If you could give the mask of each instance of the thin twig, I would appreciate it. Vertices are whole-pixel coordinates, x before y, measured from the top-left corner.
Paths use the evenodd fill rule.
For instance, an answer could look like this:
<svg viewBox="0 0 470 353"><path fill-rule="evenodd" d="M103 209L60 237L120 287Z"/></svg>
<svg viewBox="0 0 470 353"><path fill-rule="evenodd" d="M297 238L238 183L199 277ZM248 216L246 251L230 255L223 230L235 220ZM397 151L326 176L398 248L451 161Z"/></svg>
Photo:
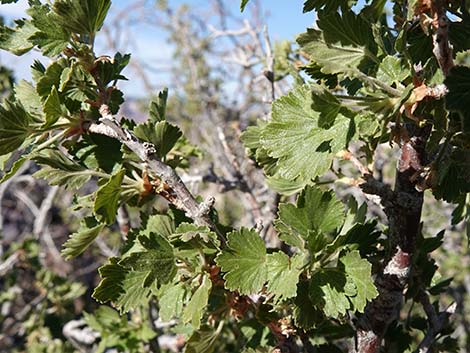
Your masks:
<svg viewBox="0 0 470 353"><path fill-rule="evenodd" d="M176 196L173 201L173 206L186 212L187 216L193 219L197 224L208 226L212 229L217 232L220 241L224 245L225 239L214 224L209 215L209 210L206 203L199 203L189 191L173 168L162 162L157 156L155 146L149 143L140 141L135 135L128 130L121 127L118 122L111 113L107 105L102 105L100 109L101 119L101 124L92 123L89 127L89 131L117 139L137 155L141 161L146 163L151 171L164 182L169 185Z"/></svg>

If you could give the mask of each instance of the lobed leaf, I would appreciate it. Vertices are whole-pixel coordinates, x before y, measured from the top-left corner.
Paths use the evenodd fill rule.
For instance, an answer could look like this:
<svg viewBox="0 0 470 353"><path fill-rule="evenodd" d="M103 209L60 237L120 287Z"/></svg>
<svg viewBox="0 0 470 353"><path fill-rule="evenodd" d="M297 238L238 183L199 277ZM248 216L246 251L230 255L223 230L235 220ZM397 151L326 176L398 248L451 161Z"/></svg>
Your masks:
<svg viewBox="0 0 470 353"><path fill-rule="evenodd" d="M32 159L42 166L40 170L33 174L33 177L45 179L52 185L58 185L63 186L67 189L74 190L81 188L84 184L90 180L91 175L87 169L83 166L68 157L59 150L48 149L33 155Z"/></svg>
<svg viewBox="0 0 470 353"><path fill-rule="evenodd" d="M0 107L0 156L14 151L20 147L32 132L29 126L32 121L32 117L27 113L21 104L11 102L6 99Z"/></svg>
<svg viewBox="0 0 470 353"><path fill-rule="evenodd" d="M10 52L16 55L22 55L30 51L34 46L29 39L37 30L34 25L30 21L22 20L15 20L16 26L15 28L10 28L5 26L0 28L0 48Z"/></svg>
<svg viewBox="0 0 470 353"><path fill-rule="evenodd" d="M307 186L298 197L296 205L290 204L280 204L279 209L279 219L275 221L276 228L281 234L281 239L290 245L303 249L307 246L312 252L320 251L326 244L326 239L321 235L329 233L340 227L343 223L345 219L345 214L344 207L332 191L328 191L324 192L317 187Z"/></svg>
<svg viewBox="0 0 470 353"><path fill-rule="evenodd" d="M223 251L216 259L217 264L224 273L225 287L232 291L236 290L243 294L251 294L259 292L267 280L266 251L265 245L263 241L256 231L245 228L241 228L241 230L232 232L227 235L227 249Z"/></svg>
<svg viewBox="0 0 470 353"><path fill-rule="evenodd" d="M307 86L302 86L293 90L287 95L280 98L273 103L272 121L261 128L259 141L262 148L274 161L273 172L284 179L291 180L300 180L307 184L313 179L325 173L330 167L335 154L346 146L351 136L351 120L339 113L335 118L331 115L326 118L321 119L322 115L311 108L314 106L313 91Z"/></svg>
<svg viewBox="0 0 470 353"><path fill-rule="evenodd" d="M177 127L165 121L160 121L156 123L150 121L145 123L137 125L134 129L134 132L136 136L143 140L151 143L155 146L157 155L161 158L165 157L168 152L174 147L176 143L182 136L181 130Z"/></svg>
<svg viewBox="0 0 470 353"><path fill-rule="evenodd" d="M302 272L305 260L302 255L295 255L291 258L284 253L280 251L267 255L268 284L267 287L268 292L274 294L274 300L275 302L290 298L295 296L297 291L297 284L299 280L300 273Z"/></svg>
<svg viewBox="0 0 470 353"><path fill-rule="evenodd" d="M50 57L54 57L58 55L68 46L70 39L70 32L58 22L59 18L51 10L50 5L36 4L32 5L27 12L32 18L31 22L37 30L29 39L34 44L41 48L43 54Z"/></svg>
<svg viewBox="0 0 470 353"><path fill-rule="evenodd" d="M169 283L174 277L177 271L175 258L173 248L169 242L162 236L156 233L151 233L149 237L141 235L137 238L139 242L143 247L145 251L133 252L120 263L126 266L130 267L135 271L137 271L145 273L143 284L144 287L150 287L156 281L158 286Z"/></svg>
<svg viewBox="0 0 470 353"><path fill-rule="evenodd" d="M56 0L53 5L53 10L57 17L57 22L62 26L71 32L93 36L96 32L100 30L104 22L106 16L111 4L111 0Z"/></svg>
<svg viewBox="0 0 470 353"><path fill-rule="evenodd" d="M348 281L354 285L356 290L356 294L349 297L356 311L363 312L368 301L369 301L377 297L378 293L372 278L371 265L367 260L361 258L359 251L351 251L340 257L340 261L344 266L344 270L347 276Z"/></svg>

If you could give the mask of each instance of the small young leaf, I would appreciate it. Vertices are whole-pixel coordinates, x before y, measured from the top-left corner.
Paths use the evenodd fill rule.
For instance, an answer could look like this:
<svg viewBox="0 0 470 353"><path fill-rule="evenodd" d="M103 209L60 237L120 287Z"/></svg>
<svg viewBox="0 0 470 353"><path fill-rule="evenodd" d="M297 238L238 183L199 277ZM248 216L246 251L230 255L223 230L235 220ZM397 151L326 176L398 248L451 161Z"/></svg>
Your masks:
<svg viewBox="0 0 470 353"><path fill-rule="evenodd" d="M149 108L150 121L155 122L165 121L166 119L166 110L168 94L168 89L166 88L160 92L159 91L158 96L156 101L151 101Z"/></svg>
<svg viewBox="0 0 470 353"><path fill-rule="evenodd" d="M199 237L206 243L212 243L217 245L220 245L218 240L216 234L210 230L208 226L198 226L194 224L184 222L180 224L174 232L173 236L178 238L185 242L189 241L194 238Z"/></svg>
<svg viewBox="0 0 470 353"><path fill-rule="evenodd" d="M410 71L402 67L402 63L400 59L396 57L390 56L386 56L382 61L379 67L376 78L389 85L401 83L403 81L410 75Z"/></svg>
<svg viewBox="0 0 470 353"><path fill-rule="evenodd" d="M356 294L354 286L347 282L347 278L345 273L335 268L330 269L326 269L316 272L311 279L309 291L310 298L317 308L323 310L326 315L330 317L337 318L341 315L344 315L351 306L348 297Z"/></svg>
<svg viewBox="0 0 470 353"><path fill-rule="evenodd" d="M266 252L265 244L256 231L245 228L241 228L241 230L232 232L228 234L227 250L223 251L216 259L217 264L225 274L224 276L226 288L232 291L236 290L243 294L251 294L259 292L262 288L267 279Z"/></svg>
<svg viewBox="0 0 470 353"><path fill-rule="evenodd" d="M116 80L126 80L126 78L121 75L122 70L127 66L130 60L131 55L127 54L123 55L118 52L115 55L113 59L111 60L106 59L98 61L94 70L99 73L98 76L100 80L100 85L106 87L110 83Z"/></svg>
<svg viewBox="0 0 470 353"><path fill-rule="evenodd" d="M46 122L44 127L48 127L54 124L63 114L63 110L61 104L60 98L56 86L53 86L49 95L44 102L43 106L43 110L46 116Z"/></svg>
<svg viewBox="0 0 470 353"><path fill-rule="evenodd" d="M97 237L104 227L104 224L99 223L92 217L88 217L83 220L79 229L77 232L72 234L67 241L63 244L63 248L61 253L67 261L79 255L85 251Z"/></svg>
<svg viewBox="0 0 470 353"><path fill-rule="evenodd" d="M49 95L51 91L53 86L59 87L60 83L61 75L63 71L67 66L67 60L62 58L57 61L53 61L46 69L43 75L38 81L36 86L36 90L40 97L44 100Z"/></svg>
<svg viewBox="0 0 470 353"><path fill-rule="evenodd" d="M345 217L344 207L332 191L324 192L317 187L307 186L298 197L296 205L290 204L281 204L279 207L279 218L275 223L276 227L281 234L281 238L290 245L303 249L306 241L308 249L314 252L319 250L325 243L317 244L321 238L320 235L332 232L343 224Z"/></svg>
<svg viewBox="0 0 470 353"><path fill-rule="evenodd" d="M177 127L165 121L161 121L156 123L150 122L145 123L137 125L134 129L134 132L136 136L143 140L152 143L156 147L157 155L161 158L165 157L168 152L173 148L178 140L182 135L181 130Z"/></svg>
<svg viewBox="0 0 470 353"><path fill-rule="evenodd" d="M205 274L202 278L202 283L197 289L192 296L191 299L184 309L182 316L182 321L185 323L190 323L195 330L199 329L204 312L207 307L210 293L212 286L212 282Z"/></svg>
<svg viewBox="0 0 470 353"><path fill-rule="evenodd" d="M125 170L123 169L111 177L108 182L101 186L96 193L93 211L97 219L101 222L108 224L114 223L119 202L121 191L121 185L125 174Z"/></svg>

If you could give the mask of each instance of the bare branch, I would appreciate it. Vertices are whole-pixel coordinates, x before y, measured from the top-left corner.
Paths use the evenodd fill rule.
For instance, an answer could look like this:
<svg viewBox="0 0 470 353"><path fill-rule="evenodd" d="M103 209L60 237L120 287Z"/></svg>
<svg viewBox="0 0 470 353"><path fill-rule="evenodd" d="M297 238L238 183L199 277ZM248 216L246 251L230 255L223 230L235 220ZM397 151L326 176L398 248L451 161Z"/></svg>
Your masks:
<svg viewBox="0 0 470 353"><path fill-rule="evenodd" d="M134 134L127 130L122 128L118 122L110 112L108 105L102 105L100 109L101 119L101 124L90 124L89 131L117 139L136 154L143 162L147 163L149 170L167 184L168 184L175 194L176 198L172 200L175 207L186 212L187 216L193 219L197 224L208 226L212 229L217 232L220 241L225 244L225 240L221 233L217 231L217 227L212 221L209 216L209 210L206 204L199 204L189 191L176 172L172 168L161 161L155 153L155 148L152 144L140 141Z"/></svg>

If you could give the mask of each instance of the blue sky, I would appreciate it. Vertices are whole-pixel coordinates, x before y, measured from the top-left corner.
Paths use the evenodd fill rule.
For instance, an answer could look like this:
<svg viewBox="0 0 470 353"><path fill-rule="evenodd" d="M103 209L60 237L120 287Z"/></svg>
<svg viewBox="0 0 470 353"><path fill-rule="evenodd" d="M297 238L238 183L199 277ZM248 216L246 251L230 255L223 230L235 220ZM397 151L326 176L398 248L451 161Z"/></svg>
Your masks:
<svg viewBox="0 0 470 353"><path fill-rule="evenodd" d="M259 0L263 11L267 14L264 20L267 24L272 40L294 39L297 34L303 32L305 28L312 25L314 21L313 13L302 14L302 8L304 0ZM144 26L137 25L134 29L133 37L135 41L134 45L128 50L133 53L133 57L142 60L165 63L171 61L172 48L167 42L164 34ZM31 53L21 57L17 57L0 50L0 63L8 66L15 71L17 81L21 79L31 80L29 66L33 60L38 58L47 65L48 58L40 58L39 53ZM15 4L0 5L0 14L8 20L24 17L27 6L27 0L21 0ZM207 6L207 0L167 0L172 5L187 4L203 11ZM133 0L112 0L111 12L108 17L112 18L113 14L137 1ZM227 0L232 11L241 18L250 18L249 9L249 3L244 14L239 14L239 0ZM122 86L125 93L136 96L135 92L143 92L143 88L133 81ZM100 37L98 37L97 49L100 50ZM165 77L159 77L158 81L165 80ZM103 52L102 54L113 54Z"/></svg>

